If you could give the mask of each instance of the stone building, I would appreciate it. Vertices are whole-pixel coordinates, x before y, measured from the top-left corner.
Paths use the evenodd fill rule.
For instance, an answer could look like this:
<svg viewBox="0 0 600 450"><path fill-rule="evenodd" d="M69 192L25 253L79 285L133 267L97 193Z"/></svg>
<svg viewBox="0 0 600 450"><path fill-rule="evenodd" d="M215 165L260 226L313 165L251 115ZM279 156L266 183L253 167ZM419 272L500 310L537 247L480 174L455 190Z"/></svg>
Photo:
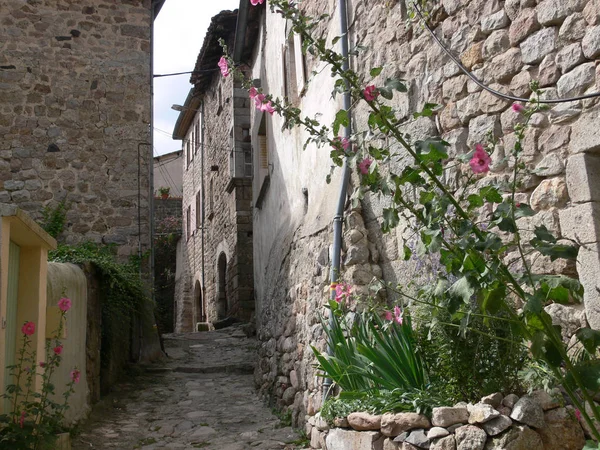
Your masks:
<svg viewBox="0 0 600 450"><path fill-rule="evenodd" d="M37 219L45 206L54 207L63 200L68 208L64 241L74 243L86 240L119 245L119 255L144 254L150 247L150 208L152 164L151 123L151 51L152 22L165 0L130 0L122 2L104 0L82 2L73 0L0 0L0 202L14 203Z"/></svg>
<svg viewBox="0 0 600 450"><path fill-rule="evenodd" d="M176 294L176 331L188 331L196 329L199 322L214 322L231 317L248 320L254 312L252 201L252 165L249 128L250 101L246 92L238 88L231 76L223 78L216 65L223 53L218 41L222 38L232 49L236 44L241 46L241 58L248 58L243 49L253 48L236 38L237 11L224 11L213 18L201 49L190 81L193 85L175 126L173 138L183 140L183 232L178 259ZM253 33L249 29L247 37Z"/></svg>
<svg viewBox="0 0 600 450"><path fill-rule="evenodd" d="M159 188L164 187L169 188L169 197L181 198L183 191L183 166L182 162L183 154L183 150L176 151L154 157L153 170L153 179L154 193L155 197L160 197Z"/></svg>
<svg viewBox="0 0 600 450"><path fill-rule="evenodd" d="M313 367L315 360L310 345L324 349L320 321L328 295L331 230L340 183L340 170L335 171L330 185L324 182L331 166L328 150L309 145L303 150L307 135L299 129L285 130L283 119L252 109L250 134L253 150L253 188L254 280L258 337L261 343L257 380L263 392L276 396L279 406L292 410L294 423L301 424L321 406L321 388ZM588 1L444 0L432 3L430 23L435 33L475 76L496 90L527 98L531 95L529 81L538 80L546 98L565 98L600 91L600 69L596 64L600 51L600 3ZM369 81L368 69L382 65L384 71L371 82L376 85L391 76L408 80L408 94L396 96L390 104L401 112L404 130L414 140L438 135L451 144L451 158L469 152L490 133L498 140L488 179L506 177L510 169L503 156L516 140L512 129L518 118L509 101L496 97L469 79L417 21L411 21L404 1L357 1L348 2L350 49L359 45L367 49L352 57L350 65ZM585 289L585 305L548 305L547 310L564 329L568 340L582 324L600 328L599 243L598 177L600 140L597 124L600 117L600 100L596 97L551 105L533 118L525 140L525 163L535 172L525 179L519 196L538 213L525 226L543 224L558 236L582 243L576 267L547 259L536 260L537 273L577 273ZM290 33L290 24L264 6L256 6L262 15L249 72L266 93L287 98L310 118L319 112L322 123L331 123L341 104L331 97L334 82L327 68L300 52L301 42ZM411 240L406 224L382 235L380 224L383 206L377 198L366 196L358 208L345 210L342 276L360 294L375 275L393 283L419 278L414 263L403 259L403 246ZM329 13L314 31L329 42L341 34L336 3L307 0L301 6L313 16ZM367 108L359 103L352 108L352 126L358 133L367 129ZM432 117L412 118L428 102L440 105Z"/></svg>

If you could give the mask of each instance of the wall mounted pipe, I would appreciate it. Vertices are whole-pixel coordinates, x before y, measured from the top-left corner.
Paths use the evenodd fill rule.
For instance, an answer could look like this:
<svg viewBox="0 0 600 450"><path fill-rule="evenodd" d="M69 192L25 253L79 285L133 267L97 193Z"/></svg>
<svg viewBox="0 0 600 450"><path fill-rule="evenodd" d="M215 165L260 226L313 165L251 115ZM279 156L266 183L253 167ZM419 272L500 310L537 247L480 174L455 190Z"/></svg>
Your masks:
<svg viewBox="0 0 600 450"><path fill-rule="evenodd" d="M342 178L341 182L336 213L333 220L333 239L330 274L331 287L330 292L330 299L334 301L336 294L335 288L339 279L342 239L342 229L343 225L344 209L346 201L350 169L345 159L342 169ZM338 0L338 5L341 37L340 41L343 60L342 67L344 71L349 70L349 54L347 10L347 4L346 0ZM349 112L351 105L351 96L348 84L346 82L346 90L343 96L343 109ZM325 378L323 385L323 401L325 401L330 391L333 381L329 378ZM344 128L344 137L350 138L351 134L351 125L349 120L349 125ZM329 326L333 327L333 313L330 308L329 313ZM328 341L327 351L330 356L334 353Z"/></svg>

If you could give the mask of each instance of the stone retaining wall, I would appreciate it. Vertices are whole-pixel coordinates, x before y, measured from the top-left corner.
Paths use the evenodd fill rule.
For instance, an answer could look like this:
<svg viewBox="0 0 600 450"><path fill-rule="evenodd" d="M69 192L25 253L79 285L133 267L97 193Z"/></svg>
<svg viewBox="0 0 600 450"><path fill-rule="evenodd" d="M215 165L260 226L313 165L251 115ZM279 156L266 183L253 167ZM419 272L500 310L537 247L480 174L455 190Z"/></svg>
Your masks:
<svg viewBox="0 0 600 450"><path fill-rule="evenodd" d="M347 418L336 419L332 428L318 415L310 418L306 426L307 433L311 438L311 448L333 450L485 450L580 450L585 444L586 426L573 406L566 406L559 392L549 394L544 391L537 391L521 398L513 394L503 396L499 393L482 398L480 404L458 404L453 407L439 407L433 409L431 417L411 412L393 414L373 415L359 412L350 414Z"/></svg>
<svg viewBox="0 0 600 450"><path fill-rule="evenodd" d="M336 194L312 180L331 164L326 149L307 148L303 160L289 149L292 142L304 143L305 135L298 131L277 135L269 153L273 163L270 191L280 195L255 214L255 251L258 281L260 359L257 380L263 392L273 394L279 405L291 409L299 425L305 412L311 417L320 407L320 379L315 377L311 345L324 349L319 318L328 295L328 271L331 236L323 225L323 212L317 210L324 197ZM574 96L600 90L600 71L597 59L600 54L600 2L596 1L516 0L444 0L435 4L430 20L433 29L470 71L491 87L513 95L530 97L529 81L538 79L546 98ZM373 84L382 83L388 76L407 79L409 93L395 96L391 104L403 113L403 130L414 140L437 135L449 142L451 159L471 151L475 143L483 142L488 132L498 141L492 156L492 169L480 183L508 180L512 165L505 157L515 142L513 127L520 119L509 101L496 98L469 80L425 31L420 23L406 26L407 8L404 1L362 1L350 2L350 48L359 45L367 48L352 60L352 66L366 75L370 67L383 66L383 71ZM600 295L596 273L600 272L599 246L600 180L591 176L600 169L599 102L597 98L557 104L535 115L525 136L524 161L532 172L522 178L518 201L531 204L537 215L519 220L519 228L543 224L558 237L572 239L582 244L577 265L541 258L531 262L536 273L578 275L585 288L585 305L547 305L554 322L562 326L564 339L569 341L580 326L600 327ZM361 294L374 274L389 282L428 283L435 274L424 273L416 261L403 261L403 246L412 244L413 231L404 222L389 234L381 234L380 223L383 207L378 197L366 197L358 209L346 212L344 238L342 279L352 285L354 292ZM317 110L325 120L339 105L324 106L322 99L329 96L326 83L315 75L299 105L307 114ZM276 66L265 76L255 73L269 93L280 96L280 67ZM352 107L355 131L366 130L367 110L360 102ZM307 0L302 6L312 13L329 13L337 17L332 4ZM433 117L412 118L412 112L420 110L427 101L441 105ZM329 39L339 34L335 20L322 20L317 30ZM283 27L266 12L269 36L284 35ZM307 209L299 208L301 186L308 186ZM458 166L450 178L468 173L468 166ZM292 177L285 161L293 157L296 163ZM328 224L335 214L332 207L326 212ZM268 227L259 221L261 216L270 218ZM283 125L273 119L273 130ZM307 70L315 64L308 56Z"/></svg>

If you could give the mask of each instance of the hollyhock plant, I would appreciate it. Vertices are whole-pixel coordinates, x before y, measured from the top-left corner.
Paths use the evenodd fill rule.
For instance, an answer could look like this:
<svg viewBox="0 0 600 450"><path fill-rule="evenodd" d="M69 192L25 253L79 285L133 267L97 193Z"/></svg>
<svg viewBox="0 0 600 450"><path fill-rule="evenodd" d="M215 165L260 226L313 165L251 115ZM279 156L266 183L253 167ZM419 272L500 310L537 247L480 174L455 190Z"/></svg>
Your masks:
<svg viewBox="0 0 600 450"><path fill-rule="evenodd" d="M223 76L226 77L229 75L229 68L227 60L226 61L225 57L221 57L218 63L218 65L220 69Z"/></svg>
<svg viewBox="0 0 600 450"><path fill-rule="evenodd" d="M21 330L24 335L29 336L33 335L35 332L35 324L32 322L27 322L22 326Z"/></svg>
<svg viewBox="0 0 600 450"><path fill-rule="evenodd" d="M58 306L61 311L66 312L71 308L72 304L71 300L68 298L61 298L58 303Z"/></svg>
<svg viewBox="0 0 600 450"><path fill-rule="evenodd" d="M477 144L472 158L469 163L474 173L485 173L489 171L489 166L491 162L491 158L490 157L481 144Z"/></svg>
<svg viewBox="0 0 600 450"><path fill-rule="evenodd" d="M364 99L370 102L375 100L379 94L379 93L374 85L369 85L364 89L363 93Z"/></svg>
<svg viewBox="0 0 600 450"><path fill-rule="evenodd" d="M61 355L63 350L63 346L61 345L59 345L53 348L53 352L57 355Z"/></svg>
<svg viewBox="0 0 600 450"><path fill-rule="evenodd" d="M364 175L368 174L369 170L370 167L373 161L369 158L365 158L360 162L358 167L359 167L360 172Z"/></svg>

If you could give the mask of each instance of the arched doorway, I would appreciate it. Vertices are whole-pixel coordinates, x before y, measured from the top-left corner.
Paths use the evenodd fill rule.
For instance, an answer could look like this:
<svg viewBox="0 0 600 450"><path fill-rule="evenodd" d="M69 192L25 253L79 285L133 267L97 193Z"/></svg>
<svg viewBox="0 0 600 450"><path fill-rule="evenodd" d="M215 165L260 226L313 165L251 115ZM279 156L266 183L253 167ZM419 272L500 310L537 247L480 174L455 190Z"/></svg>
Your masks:
<svg viewBox="0 0 600 450"><path fill-rule="evenodd" d="M196 281L194 289L194 293L195 315L195 322L205 322L204 312L204 308L202 294L202 290L199 281Z"/></svg>
<svg viewBox="0 0 600 450"><path fill-rule="evenodd" d="M217 313L218 319L222 319L226 317L228 304L227 303L226 287L227 267L227 259L225 253L221 253L218 258L218 282L217 305Z"/></svg>

